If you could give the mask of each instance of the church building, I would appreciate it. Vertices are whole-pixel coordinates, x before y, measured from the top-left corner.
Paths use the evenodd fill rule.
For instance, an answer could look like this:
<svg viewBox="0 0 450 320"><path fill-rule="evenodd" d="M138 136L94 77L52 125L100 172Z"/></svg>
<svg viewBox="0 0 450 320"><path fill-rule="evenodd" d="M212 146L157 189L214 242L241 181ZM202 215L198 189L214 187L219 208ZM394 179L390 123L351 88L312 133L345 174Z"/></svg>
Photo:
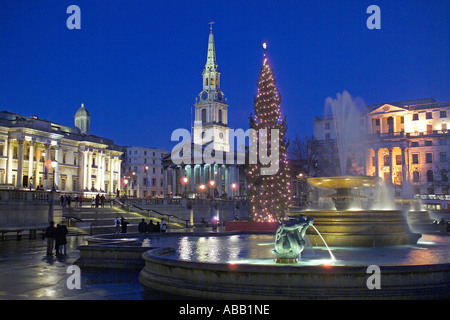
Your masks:
<svg viewBox="0 0 450 320"><path fill-rule="evenodd" d="M245 183L243 167L238 164L238 157L234 148L230 147L230 128L228 122L228 107L227 100L221 90L221 74L217 64L214 37L211 21L206 62L202 75L202 89L196 98L195 109L195 117L191 133L191 139L188 146L176 147L162 160L163 172L164 197L170 195L174 196L224 198L228 199L242 196L245 189ZM191 157L179 165L174 160L174 156L183 157L184 148L189 148ZM196 157L196 155L202 155L206 152L210 156L219 152L222 156L214 161L205 161L204 156Z"/></svg>

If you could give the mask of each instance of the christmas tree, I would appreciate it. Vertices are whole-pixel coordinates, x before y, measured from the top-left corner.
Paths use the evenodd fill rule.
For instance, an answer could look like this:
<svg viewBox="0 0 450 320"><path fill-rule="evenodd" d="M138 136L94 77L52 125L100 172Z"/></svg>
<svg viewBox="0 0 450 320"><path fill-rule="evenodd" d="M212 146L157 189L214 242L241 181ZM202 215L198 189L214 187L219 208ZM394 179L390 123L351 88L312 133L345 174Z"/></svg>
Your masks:
<svg viewBox="0 0 450 320"><path fill-rule="evenodd" d="M250 116L250 128L253 129L255 134L251 137L251 143L250 152L257 152L256 164L249 160L247 171L247 196L249 203L249 207L250 215L254 221L275 221L279 218L284 216L291 196L290 185L290 179L288 170L287 153L288 142L286 136L287 127L286 122L286 117L282 117L280 107L281 97L278 91L272 69L269 64L265 52L264 59L257 84L257 94L254 99L254 110ZM269 167L267 163L268 158L277 162L269 165L278 169L275 174L262 174L263 169ZM264 149L267 144L267 150Z"/></svg>

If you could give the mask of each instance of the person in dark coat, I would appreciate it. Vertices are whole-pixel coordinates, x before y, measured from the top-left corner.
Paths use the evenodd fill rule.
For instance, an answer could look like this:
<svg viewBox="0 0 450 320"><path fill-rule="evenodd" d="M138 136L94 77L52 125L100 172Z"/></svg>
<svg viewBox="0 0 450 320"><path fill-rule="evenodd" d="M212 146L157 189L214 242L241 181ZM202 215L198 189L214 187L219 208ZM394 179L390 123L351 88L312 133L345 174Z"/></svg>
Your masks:
<svg viewBox="0 0 450 320"><path fill-rule="evenodd" d="M127 225L130 223L124 220L126 219L122 217L121 222L121 233L127 233Z"/></svg>
<svg viewBox="0 0 450 320"><path fill-rule="evenodd" d="M143 220L138 224L138 231L141 233L146 233L147 231L147 222L146 224L145 219L141 219Z"/></svg>
<svg viewBox="0 0 450 320"><path fill-rule="evenodd" d="M153 220L150 220L150 221L147 226L147 231L150 233L155 232L155 223L154 225Z"/></svg>
<svg viewBox="0 0 450 320"><path fill-rule="evenodd" d="M64 225L58 224L56 230L55 236L56 246L56 253L61 255L64 249L64 255L68 254L67 253L67 238L68 230L66 226Z"/></svg>
<svg viewBox="0 0 450 320"><path fill-rule="evenodd" d="M46 229L44 234L44 238L47 242L47 251L46 253L48 256L53 254L52 252L55 244L56 230L55 226L54 225L54 221L50 221L49 225Z"/></svg>

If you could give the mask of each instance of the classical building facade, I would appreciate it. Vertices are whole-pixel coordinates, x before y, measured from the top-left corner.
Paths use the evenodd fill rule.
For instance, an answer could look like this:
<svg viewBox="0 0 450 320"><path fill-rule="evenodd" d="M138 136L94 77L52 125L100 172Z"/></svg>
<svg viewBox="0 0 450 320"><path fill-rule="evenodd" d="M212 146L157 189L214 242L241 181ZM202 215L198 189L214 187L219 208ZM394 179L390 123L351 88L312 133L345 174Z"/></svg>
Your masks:
<svg viewBox="0 0 450 320"><path fill-rule="evenodd" d="M450 152L450 133L448 129L450 124L450 102L439 102L433 99L420 99L367 106L365 112L361 117L361 138L359 144L352 146L352 160L348 162L348 167L353 174L361 174L380 177L386 182L402 188L404 193L423 194L449 194ZM314 118L314 141L309 144L309 151L316 159L309 175L329 175L337 174L336 128L332 116L322 116ZM355 123L355 131L360 126Z"/></svg>
<svg viewBox="0 0 450 320"><path fill-rule="evenodd" d="M177 146L162 160L163 170L163 196L205 196L213 198L235 198L243 195L245 191L245 176L242 155L230 147L228 117L228 107L226 99L220 88L220 78L221 74L216 63L216 56L213 31L211 26L208 43L207 60L202 75L202 90L196 99L195 108L195 116L191 140L182 145ZM174 159L184 158L181 162Z"/></svg>
<svg viewBox="0 0 450 320"><path fill-rule="evenodd" d="M95 136L90 134L90 116L83 104L76 113L74 119L74 127L67 126L41 119L36 116L29 117L6 111L0 112L0 184L5 188L38 188L48 190L54 188L63 192L74 192L87 194L96 192L115 194L120 187L120 159L122 152L120 148L114 145L112 140Z"/></svg>
<svg viewBox="0 0 450 320"><path fill-rule="evenodd" d="M137 147L124 147L124 153L122 157L122 174L123 178L122 182L123 188L123 192L129 197L143 198L154 197L163 197L164 192L163 191L164 187L163 180L164 173L162 163L162 158L168 154L167 150L159 148L149 148Z"/></svg>

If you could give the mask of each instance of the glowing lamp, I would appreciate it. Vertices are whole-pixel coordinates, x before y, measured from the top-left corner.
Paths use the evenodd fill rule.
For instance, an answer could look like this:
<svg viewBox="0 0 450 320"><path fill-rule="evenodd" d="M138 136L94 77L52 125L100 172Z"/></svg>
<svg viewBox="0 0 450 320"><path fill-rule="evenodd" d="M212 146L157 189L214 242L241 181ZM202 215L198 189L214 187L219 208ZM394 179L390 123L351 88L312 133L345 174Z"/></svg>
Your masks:
<svg viewBox="0 0 450 320"><path fill-rule="evenodd" d="M215 180L210 180L208 183L210 187L210 188L214 188L216 184Z"/></svg>
<svg viewBox="0 0 450 320"><path fill-rule="evenodd" d="M237 183L232 183L230 186L233 191L237 189Z"/></svg>
<svg viewBox="0 0 450 320"><path fill-rule="evenodd" d="M189 179L185 176L180 178L180 182L182 185L186 185L188 183Z"/></svg>
<svg viewBox="0 0 450 320"><path fill-rule="evenodd" d="M204 192L206 189L206 185L205 184L201 184L198 186L198 190L201 192Z"/></svg>

